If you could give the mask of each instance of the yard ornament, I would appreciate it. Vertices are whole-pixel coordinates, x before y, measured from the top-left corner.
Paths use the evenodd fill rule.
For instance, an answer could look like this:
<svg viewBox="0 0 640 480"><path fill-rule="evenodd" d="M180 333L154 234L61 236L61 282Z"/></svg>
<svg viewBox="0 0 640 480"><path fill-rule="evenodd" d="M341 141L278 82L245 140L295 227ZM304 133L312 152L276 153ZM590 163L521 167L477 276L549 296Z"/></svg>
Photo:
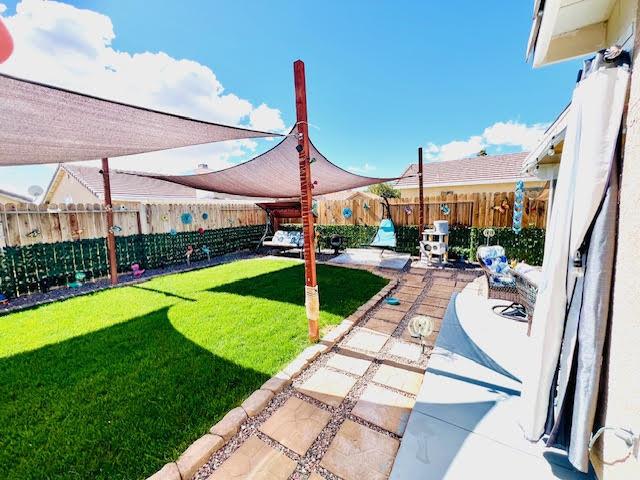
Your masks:
<svg viewBox="0 0 640 480"><path fill-rule="evenodd" d="M520 234L522 230L523 200L524 202L524 182L520 180L521 181L516 182L516 185L514 197L515 199L513 211L513 224L512 229L516 234Z"/></svg>
<svg viewBox="0 0 640 480"><path fill-rule="evenodd" d="M434 322L432 318L427 316L421 315L415 315L410 321L408 327L411 337L420 339L423 347L423 353L426 344L425 339L433 333L434 329Z"/></svg>
<svg viewBox="0 0 640 480"><path fill-rule="evenodd" d="M0 17L0 64L5 62L11 55L13 51L14 46L12 38L8 30Z"/></svg>
<svg viewBox="0 0 640 480"><path fill-rule="evenodd" d="M398 305L400 304L400 300L395 297L389 297L386 299L386 303L390 305Z"/></svg>
<svg viewBox="0 0 640 480"><path fill-rule="evenodd" d="M75 281L68 284L69 288L78 288L82 287L84 281L87 275L83 272L76 272L75 277Z"/></svg>
<svg viewBox="0 0 640 480"><path fill-rule="evenodd" d="M347 219L351 218L353 212L352 212L351 208L347 207L345 207L342 212L344 218Z"/></svg>
<svg viewBox="0 0 640 480"><path fill-rule="evenodd" d="M192 255L194 250L192 245L188 245L187 248L186 253L187 265L190 265L190 261L191 255Z"/></svg>
<svg viewBox="0 0 640 480"><path fill-rule="evenodd" d="M140 268L140 265L137 263L135 263L131 265L132 275L133 273L134 278L138 278L142 276L144 274L145 270L145 269Z"/></svg>
<svg viewBox="0 0 640 480"><path fill-rule="evenodd" d="M204 234L205 233L205 229L203 227L199 227L198 229L198 233L200 234Z"/></svg>

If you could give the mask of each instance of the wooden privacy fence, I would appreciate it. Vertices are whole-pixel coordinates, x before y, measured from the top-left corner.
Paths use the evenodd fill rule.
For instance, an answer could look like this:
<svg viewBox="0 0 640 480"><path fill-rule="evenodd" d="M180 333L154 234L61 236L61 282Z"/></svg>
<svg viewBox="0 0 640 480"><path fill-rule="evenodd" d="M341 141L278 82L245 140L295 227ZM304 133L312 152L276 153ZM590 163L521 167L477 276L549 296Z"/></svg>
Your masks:
<svg viewBox="0 0 640 480"><path fill-rule="evenodd" d="M436 220L448 220L451 225L481 227L512 227L514 192L497 192L499 193L446 194L425 197L425 224L432 224ZM346 200L319 201L317 223L324 225L377 225L383 217L382 199L354 199ZM392 219L397 226L418 224L419 198L403 198L401 199L390 199ZM525 196L522 223L523 227L532 227L545 228L547 205L546 200L535 200ZM344 216L345 209L349 209L351 216Z"/></svg>
<svg viewBox="0 0 640 480"><path fill-rule="evenodd" d="M102 204L37 205L33 204L10 204L0 204L0 247L29 245L82 240L106 237L106 212ZM172 229L178 232L192 232L202 228L206 230L222 228L264 224L266 220L264 211L255 205L242 203L198 203L196 204L142 204L138 207L123 205L114 205L114 223L116 236L125 236L152 233L169 233Z"/></svg>

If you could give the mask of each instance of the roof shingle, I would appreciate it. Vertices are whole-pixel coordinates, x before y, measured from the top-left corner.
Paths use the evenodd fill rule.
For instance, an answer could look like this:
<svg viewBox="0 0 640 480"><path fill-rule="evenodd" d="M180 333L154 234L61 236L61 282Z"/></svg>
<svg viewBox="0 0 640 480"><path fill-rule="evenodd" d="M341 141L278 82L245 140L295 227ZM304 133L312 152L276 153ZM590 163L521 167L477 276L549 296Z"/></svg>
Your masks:
<svg viewBox="0 0 640 480"><path fill-rule="evenodd" d="M147 177L141 177L122 173L118 170L110 170L111 193L114 200L121 199L165 199L169 200L186 199L196 199L196 189ZM102 174L100 168L66 164L60 167L75 178L100 199L104 199L104 190Z"/></svg>
<svg viewBox="0 0 640 480"><path fill-rule="evenodd" d="M481 156L438 162L425 162L423 170L424 186L443 186L459 184L490 183L496 183L512 181L516 179L527 178L522 173L522 165L529 152L522 152L509 154ZM401 178L395 182L395 187L406 188L418 187L418 181L417 176L418 168L417 164L410 164Z"/></svg>

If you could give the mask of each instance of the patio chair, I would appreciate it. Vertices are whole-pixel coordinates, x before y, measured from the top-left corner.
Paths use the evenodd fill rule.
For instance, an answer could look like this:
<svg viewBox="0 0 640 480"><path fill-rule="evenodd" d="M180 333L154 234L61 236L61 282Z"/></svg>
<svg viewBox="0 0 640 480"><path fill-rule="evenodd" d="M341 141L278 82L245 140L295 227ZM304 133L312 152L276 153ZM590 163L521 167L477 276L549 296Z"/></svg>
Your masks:
<svg viewBox="0 0 640 480"><path fill-rule="evenodd" d="M395 249L397 244L397 239L394 225L391 219L382 219L376 234L370 244L371 247L382 248L381 255L385 249Z"/></svg>
<svg viewBox="0 0 640 480"><path fill-rule="evenodd" d="M495 298L511 300L510 304L501 304L493 306L492 309L496 314L509 319L525 322L529 318L523 305L517 301L518 296L515 277L510 267L503 247L498 245L494 246L480 246L477 250L477 260L486 276L488 284L489 298Z"/></svg>

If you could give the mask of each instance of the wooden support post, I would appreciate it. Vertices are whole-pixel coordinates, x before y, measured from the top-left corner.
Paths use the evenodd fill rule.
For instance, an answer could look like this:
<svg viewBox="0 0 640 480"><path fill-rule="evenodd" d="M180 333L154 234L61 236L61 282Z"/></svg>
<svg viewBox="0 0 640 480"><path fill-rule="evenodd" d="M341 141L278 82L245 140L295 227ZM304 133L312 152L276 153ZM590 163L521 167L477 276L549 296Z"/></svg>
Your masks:
<svg viewBox="0 0 640 480"><path fill-rule="evenodd" d="M420 241L422 238L422 233L425 227L424 222L424 194L423 171L423 151L422 147L419 147L418 152L418 174L419 196L419 231L418 233Z"/></svg>
<svg viewBox="0 0 640 480"><path fill-rule="evenodd" d="M113 213L110 182L108 158L102 158L102 170L104 190L104 203L106 212L107 234L107 247L109 268L111 284L115 286L118 282L117 265L115 236L113 230Z"/></svg>
<svg viewBox="0 0 640 480"><path fill-rule="evenodd" d="M299 163L301 202L301 211L303 227L305 271L305 302L308 325L309 340L316 343L319 339L319 297L316 272L316 263L314 245L314 219L312 211L312 185L310 163L310 144L308 134L305 70L304 63L298 59L294 64L294 75L298 140L297 150L299 154Z"/></svg>

